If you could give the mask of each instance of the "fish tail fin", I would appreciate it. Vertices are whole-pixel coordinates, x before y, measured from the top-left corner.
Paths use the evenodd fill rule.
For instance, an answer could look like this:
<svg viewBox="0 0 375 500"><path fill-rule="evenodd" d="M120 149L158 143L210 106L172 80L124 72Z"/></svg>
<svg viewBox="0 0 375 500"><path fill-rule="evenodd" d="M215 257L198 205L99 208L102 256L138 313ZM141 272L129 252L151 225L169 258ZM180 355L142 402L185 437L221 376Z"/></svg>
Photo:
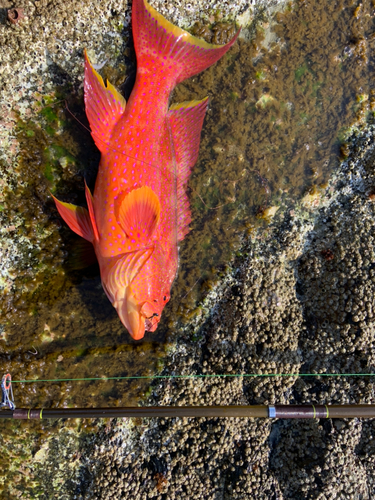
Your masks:
<svg viewBox="0 0 375 500"><path fill-rule="evenodd" d="M140 68L144 68L148 66L151 71L159 61L160 66L164 66L169 76L173 75L176 84L202 71L220 59L236 41L239 31L230 42L223 46L210 44L193 36L184 30L174 25L167 20L144 0L133 0L132 20L134 43L137 55L137 61Z"/></svg>

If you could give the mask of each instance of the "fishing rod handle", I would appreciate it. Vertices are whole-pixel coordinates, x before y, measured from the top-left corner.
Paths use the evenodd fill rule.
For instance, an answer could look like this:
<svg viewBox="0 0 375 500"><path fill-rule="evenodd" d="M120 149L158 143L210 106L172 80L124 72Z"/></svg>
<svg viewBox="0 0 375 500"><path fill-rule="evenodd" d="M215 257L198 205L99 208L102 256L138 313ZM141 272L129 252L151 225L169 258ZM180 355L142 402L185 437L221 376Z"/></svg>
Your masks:
<svg viewBox="0 0 375 500"><path fill-rule="evenodd" d="M361 404L345 405L311 405L277 405L268 407L270 418L304 419L319 418L368 418L375 417L375 405L365 405Z"/></svg>

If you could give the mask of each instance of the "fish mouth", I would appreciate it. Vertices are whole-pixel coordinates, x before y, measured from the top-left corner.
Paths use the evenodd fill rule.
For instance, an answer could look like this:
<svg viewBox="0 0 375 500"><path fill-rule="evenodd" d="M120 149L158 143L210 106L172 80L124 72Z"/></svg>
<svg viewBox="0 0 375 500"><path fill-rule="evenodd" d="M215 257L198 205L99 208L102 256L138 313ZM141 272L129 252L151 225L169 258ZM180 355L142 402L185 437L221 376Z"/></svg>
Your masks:
<svg viewBox="0 0 375 500"><path fill-rule="evenodd" d="M155 310L155 304L151 303L150 301L146 301L143 305L141 309L141 313L145 318L145 327L146 331L154 332L157 328L158 324L160 320L160 315Z"/></svg>
<svg viewBox="0 0 375 500"><path fill-rule="evenodd" d="M145 320L145 330L148 331L153 332L157 329L159 321L159 318L157 318L153 317L155 318Z"/></svg>

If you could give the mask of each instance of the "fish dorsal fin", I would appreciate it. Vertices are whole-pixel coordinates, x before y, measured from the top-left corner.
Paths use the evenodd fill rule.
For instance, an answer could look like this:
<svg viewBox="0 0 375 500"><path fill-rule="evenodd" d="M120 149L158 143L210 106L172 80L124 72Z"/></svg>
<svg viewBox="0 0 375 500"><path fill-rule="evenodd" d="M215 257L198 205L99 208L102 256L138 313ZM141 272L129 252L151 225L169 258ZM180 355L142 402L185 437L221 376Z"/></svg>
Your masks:
<svg viewBox="0 0 375 500"><path fill-rule="evenodd" d="M189 231L188 225L191 221L191 216L189 202L186 193L187 184L192 168L195 164L198 157L201 131L205 114L208 106L208 98L201 100L197 100L175 104L170 107L168 114L173 140L177 166L177 188L178 210L178 241L181 241Z"/></svg>
<svg viewBox="0 0 375 500"><path fill-rule="evenodd" d="M99 241L99 235L96 223L93 204L93 198L91 193L85 181L85 188L86 202L87 200L89 214L92 226L93 232L94 237L96 241Z"/></svg>
<svg viewBox="0 0 375 500"><path fill-rule="evenodd" d="M102 78L93 67L85 50L85 65L84 96L86 112L90 124L92 136L98 149L102 152L106 150L110 136L114 126L125 111L126 101L116 88L107 81L107 86L105 86Z"/></svg>
<svg viewBox="0 0 375 500"><path fill-rule="evenodd" d="M84 238L92 243L94 242L94 233L93 228L88 210L85 208L81 207L68 203L62 202L57 199L52 195L59 213L64 220L67 224L75 233Z"/></svg>
<svg viewBox="0 0 375 500"><path fill-rule="evenodd" d="M130 244L135 247L144 246L150 243L159 223L161 207L159 198L151 188L147 186L143 186L129 192L124 198L119 197L118 211L117 216L118 222L127 235L128 240L126 245Z"/></svg>

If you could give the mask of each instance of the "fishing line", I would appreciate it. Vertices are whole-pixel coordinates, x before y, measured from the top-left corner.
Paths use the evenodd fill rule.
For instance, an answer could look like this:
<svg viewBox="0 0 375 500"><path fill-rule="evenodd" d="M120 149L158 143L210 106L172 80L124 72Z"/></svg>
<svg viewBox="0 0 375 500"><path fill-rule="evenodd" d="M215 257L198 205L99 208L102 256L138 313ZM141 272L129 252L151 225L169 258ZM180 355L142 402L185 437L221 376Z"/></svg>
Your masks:
<svg viewBox="0 0 375 500"><path fill-rule="evenodd" d="M26 383L49 382L94 381L124 380L159 379L188 379L221 378L263 378L286 377L367 377L371 377L375 376L375 373L305 373L272 373L260 374L253 373L249 374L202 374L180 375L155 375L133 376L103 377L76 378L58 379L41 379L19 380L12 380L12 383Z"/></svg>
<svg viewBox="0 0 375 500"><path fill-rule="evenodd" d="M264 405L180 406L112 407L86 408L16 408L11 390L11 378L8 373L2 380L2 402L0 406L10 408L0 411L0 419L9 419L34 420L64 418L154 417L236 417L259 418L308 418L312 419L321 418L375 418L375 405L367 404L341 405L318 405L314 404L296 405ZM373 377L375 373L313 373L283 373L273 374L208 374L176 375L160 375L92 378L60 379L30 380L17 380L12 382L17 383L52 382L87 381L99 381L134 379L184 379L236 377L315 377L319 376L332 377Z"/></svg>

